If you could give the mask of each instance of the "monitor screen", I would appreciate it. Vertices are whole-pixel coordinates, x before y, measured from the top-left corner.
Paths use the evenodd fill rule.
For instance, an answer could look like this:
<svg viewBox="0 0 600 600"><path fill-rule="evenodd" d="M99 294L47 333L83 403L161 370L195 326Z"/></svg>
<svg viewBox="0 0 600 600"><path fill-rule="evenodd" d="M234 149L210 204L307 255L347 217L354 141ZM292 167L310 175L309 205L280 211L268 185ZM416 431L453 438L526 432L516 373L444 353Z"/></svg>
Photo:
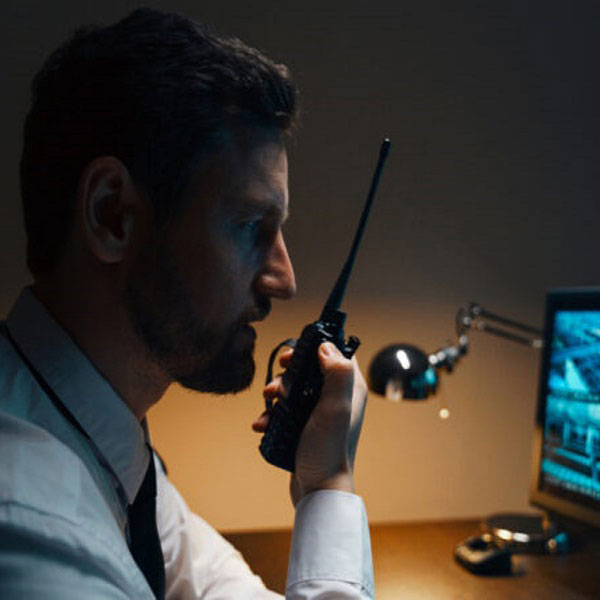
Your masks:
<svg viewBox="0 0 600 600"><path fill-rule="evenodd" d="M575 289L550 292L547 297L545 329L535 433L534 438L531 502L558 514L600 526L600 289Z"/></svg>

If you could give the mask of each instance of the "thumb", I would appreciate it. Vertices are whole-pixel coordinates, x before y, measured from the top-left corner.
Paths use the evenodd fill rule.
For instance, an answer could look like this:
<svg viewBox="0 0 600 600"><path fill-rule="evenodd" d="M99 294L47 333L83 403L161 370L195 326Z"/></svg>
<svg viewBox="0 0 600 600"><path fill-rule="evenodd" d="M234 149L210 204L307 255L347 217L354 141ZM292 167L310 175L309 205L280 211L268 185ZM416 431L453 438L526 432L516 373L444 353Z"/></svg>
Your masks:
<svg viewBox="0 0 600 600"><path fill-rule="evenodd" d="M335 402L339 407L339 403L351 405L354 376L354 370L351 360L345 358L336 346L330 342L325 342L319 346L319 364L324 377L324 381L321 396L322 402Z"/></svg>

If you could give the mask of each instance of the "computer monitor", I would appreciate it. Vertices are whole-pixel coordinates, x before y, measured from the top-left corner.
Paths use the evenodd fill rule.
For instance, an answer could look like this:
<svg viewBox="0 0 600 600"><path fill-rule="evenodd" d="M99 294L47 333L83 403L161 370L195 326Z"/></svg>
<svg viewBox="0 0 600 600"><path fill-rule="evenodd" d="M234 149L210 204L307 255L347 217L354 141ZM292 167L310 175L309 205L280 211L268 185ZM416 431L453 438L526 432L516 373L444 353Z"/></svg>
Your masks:
<svg viewBox="0 0 600 600"><path fill-rule="evenodd" d="M533 504L547 510L557 518L566 517L600 527L600 288L592 289L553 290L547 295L544 337L534 439L530 499Z"/></svg>

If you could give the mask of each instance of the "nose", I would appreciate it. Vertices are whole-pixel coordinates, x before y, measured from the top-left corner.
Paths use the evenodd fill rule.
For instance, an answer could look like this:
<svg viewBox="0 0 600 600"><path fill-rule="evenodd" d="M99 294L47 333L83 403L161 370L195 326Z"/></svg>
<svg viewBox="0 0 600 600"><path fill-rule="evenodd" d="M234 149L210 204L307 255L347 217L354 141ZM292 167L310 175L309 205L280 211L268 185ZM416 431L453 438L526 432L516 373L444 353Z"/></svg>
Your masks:
<svg viewBox="0 0 600 600"><path fill-rule="evenodd" d="M296 285L294 272L281 230L279 230L266 258L266 262L264 267L259 274L256 285L258 292L263 295L284 300L292 298L296 293Z"/></svg>

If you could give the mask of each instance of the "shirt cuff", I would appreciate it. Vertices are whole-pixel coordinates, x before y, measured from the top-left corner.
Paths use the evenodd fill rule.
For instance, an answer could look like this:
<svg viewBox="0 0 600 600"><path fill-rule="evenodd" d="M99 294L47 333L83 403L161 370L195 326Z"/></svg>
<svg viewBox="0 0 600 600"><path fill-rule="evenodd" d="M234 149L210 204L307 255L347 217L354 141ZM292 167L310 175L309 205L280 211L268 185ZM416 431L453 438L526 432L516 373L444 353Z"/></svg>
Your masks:
<svg viewBox="0 0 600 600"><path fill-rule="evenodd" d="M365 508L362 500L359 496L345 492L333 490L319 490L304 496L297 506L293 533L287 582L288 587L311 580L334 580L348 583L355 587L359 587L368 595L374 597L373 572L369 531Z"/></svg>

